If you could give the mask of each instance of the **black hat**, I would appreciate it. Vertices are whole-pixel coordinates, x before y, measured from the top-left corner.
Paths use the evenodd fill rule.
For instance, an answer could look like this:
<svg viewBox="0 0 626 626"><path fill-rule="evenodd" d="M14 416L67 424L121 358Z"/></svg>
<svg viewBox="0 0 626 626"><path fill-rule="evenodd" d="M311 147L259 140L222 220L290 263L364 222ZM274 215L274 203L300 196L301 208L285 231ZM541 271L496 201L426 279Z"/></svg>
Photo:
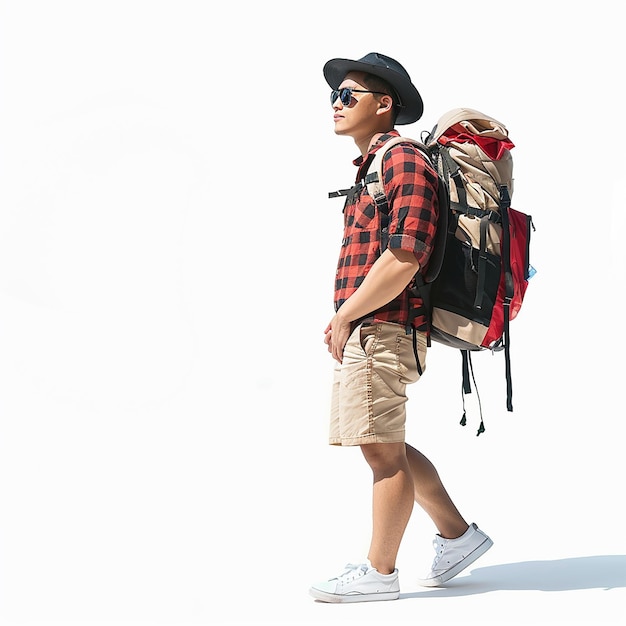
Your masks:
<svg viewBox="0 0 626 626"><path fill-rule="evenodd" d="M396 122L398 124L409 124L419 120L423 112L423 104L421 96L411 81L409 74L399 62L387 56L373 52L366 55L357 61L338 58L329 60L324 66L323 71L326 80L332 89L337 89L349 71L364 72L378 76L388 82L396 92L399 99L400 110Z"/></svg>

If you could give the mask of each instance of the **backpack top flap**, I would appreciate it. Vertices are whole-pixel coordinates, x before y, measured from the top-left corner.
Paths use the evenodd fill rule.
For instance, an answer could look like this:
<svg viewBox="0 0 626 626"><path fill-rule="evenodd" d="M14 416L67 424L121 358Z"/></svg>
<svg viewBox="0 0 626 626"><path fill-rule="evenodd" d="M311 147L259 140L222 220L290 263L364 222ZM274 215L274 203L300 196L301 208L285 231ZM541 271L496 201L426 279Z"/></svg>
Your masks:
<svg viewBox="0 0 626 626"><path fill-rule="evenodd" d="M506 185L511 197L513 193L513 163L510 152L514 145L508 137L508 131L502 123L490 116L470 108L455 108L442 116L426 140L427 146L438 155L440 146L445 147L445 154L438 161L438 171L448 185L452 207L462 210L463 206L484 211L499 211L500 185ZM456 173L458 167L462 176L454 181L448 178ZM464 186L460 189L456 189L462 180Z"/></svg>
<svg viewBox="0 0 626 626"><path fill-rule="evenodd" d="M441 116L428 138L428 147L434 145L446 131L458 124L460 126L459 130L464 130L470 134L477 136L489 137L494 139L505 140L508 138L508 131L503 123L490 116L473 109L467 108L455 108Z"/></svg>

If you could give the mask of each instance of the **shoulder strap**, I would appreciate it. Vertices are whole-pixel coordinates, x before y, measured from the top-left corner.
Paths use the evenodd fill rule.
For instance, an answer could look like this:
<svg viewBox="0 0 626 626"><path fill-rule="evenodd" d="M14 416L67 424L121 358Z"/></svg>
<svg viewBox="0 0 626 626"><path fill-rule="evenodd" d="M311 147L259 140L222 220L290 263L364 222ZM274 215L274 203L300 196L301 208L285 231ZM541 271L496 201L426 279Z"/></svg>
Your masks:
<svg viewBox="0 0 626 626"><path fill-rule="evenodd" d="M423 142L410 138L401 136L392 138L383 145L375 154L364 181L370 195L379 209L384 215L388 215L387 199L384 191L382 167L382 163L385 153L394 146L403 143L412 143L423 154L427 162L433 165L428 147ZM439 216L435 240L427 275L419 278L426 283L431 283L438 275L442 266L445 247L445 240L448 228L448 209L449 199L447 189L439 176L438 184Z"/></svg>
<svg viewBox="0 0 626 626"><path fill-rule="evenodd" d="M425 144L420 141L411 138L399 136L389 140L374 154L374 158L368 169L364 182L370 195L378 207L387 213L387 202L384 190L383 181L382 165L383 159L388 150L401 143L410 143L416 146L424 156L428 163L432 163L428 149Z"/></svg>
<svg viewBox="0 0 626 626"><path fill-rule="evenodd" d="M432 164L432 160L427 146L422 142L411 138L398 136L388 140L375 154L363 180L349 189L341 189L327 193L329 198L333 198L345 196L349 196L360 190L364 184L367 186L369 195L373 198L378 208L381 208L386 214L386 197L384 192L382 168L383 157L390 148L401 143L410 143L416 146L425 157L428 162Z"/></svg>

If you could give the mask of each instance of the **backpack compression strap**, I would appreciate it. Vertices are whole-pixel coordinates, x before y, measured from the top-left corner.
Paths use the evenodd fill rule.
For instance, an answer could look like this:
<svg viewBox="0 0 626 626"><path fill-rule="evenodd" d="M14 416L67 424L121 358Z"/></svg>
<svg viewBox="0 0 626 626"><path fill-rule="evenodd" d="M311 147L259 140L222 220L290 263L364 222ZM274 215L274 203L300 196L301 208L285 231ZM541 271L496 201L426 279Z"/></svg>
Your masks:
<svg viewBox="0 0 626 626"><path fill-rule="evenodd" d="M477 272L478 276L474 305L474 308L478 310L482 309L482 305L485 288L485 278L487 270L487 244L488 228L490 223L499 223L502 219L500 215L494 211L489 211L480 218L480 223L479 230L480 234L479 239L478 262Z"/></svg>

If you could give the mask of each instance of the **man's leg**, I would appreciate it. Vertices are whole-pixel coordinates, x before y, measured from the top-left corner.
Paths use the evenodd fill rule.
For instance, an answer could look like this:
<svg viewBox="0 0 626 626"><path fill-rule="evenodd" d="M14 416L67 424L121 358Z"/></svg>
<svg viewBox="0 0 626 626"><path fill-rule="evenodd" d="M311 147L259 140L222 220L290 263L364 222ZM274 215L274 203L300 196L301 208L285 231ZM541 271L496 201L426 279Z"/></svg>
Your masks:
<svg viewBox="0 0 626 626"><path fill-rule="evenodd" d="M415 500L432 519L442 537L451 539L459 537L467 531L469 525L463 518L447 493L433 464L421 453L409 445L405 443L407 460L411 473Z"/></svg>
<svg viewBox="0 0 626 626"><path fill-rule="evenodd" d="M372 566L382 574L388 574L394 571L399 547L413 508L414 498L414 487L411 469L408 462L404 443L373 443L361 445L361 449L373 473L373 500L372 504L373 522L372 538L368 557Z"/></svg>

